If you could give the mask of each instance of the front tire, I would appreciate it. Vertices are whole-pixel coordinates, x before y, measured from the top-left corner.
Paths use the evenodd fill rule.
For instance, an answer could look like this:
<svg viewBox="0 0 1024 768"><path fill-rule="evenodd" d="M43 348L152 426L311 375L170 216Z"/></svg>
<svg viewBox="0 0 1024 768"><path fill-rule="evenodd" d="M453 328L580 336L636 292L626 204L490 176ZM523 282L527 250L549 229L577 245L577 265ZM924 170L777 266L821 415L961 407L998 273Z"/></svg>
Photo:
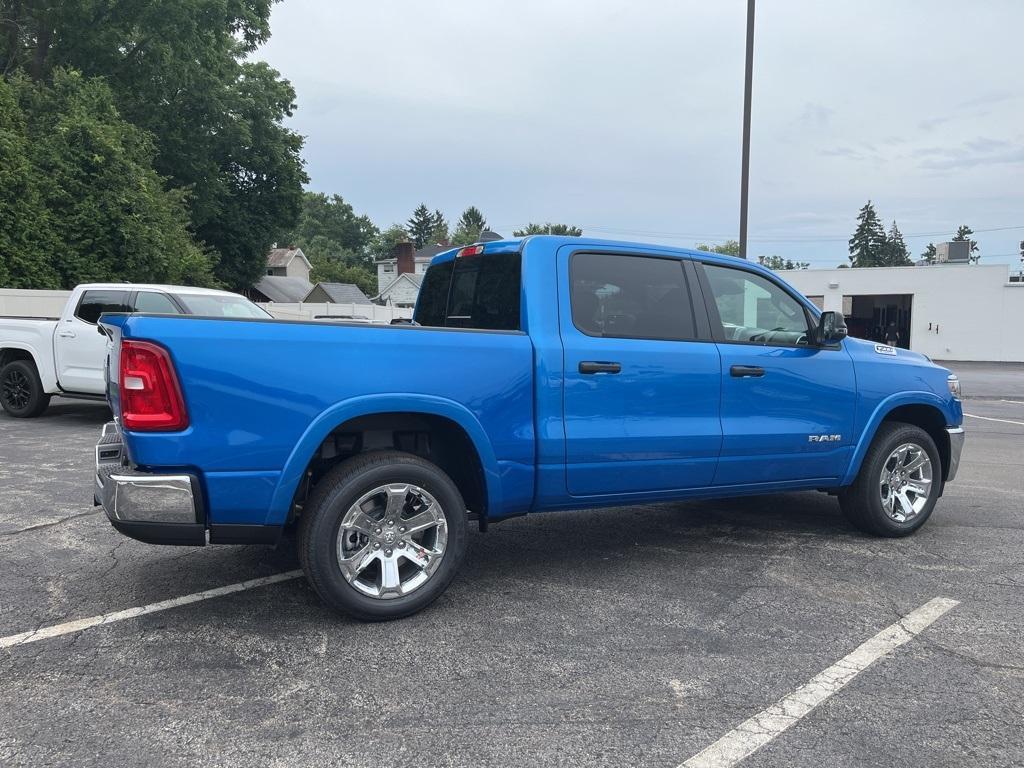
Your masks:
<svg viewBox="0 0 1024 768"><path fill-rule="evenodd" d="M467 537L466 507L458 488L439 467L415 455L394 451L369 452L349 458L330 471L317 483L299 519L298 555L310 584L323 600L334 609L363 620L376 621L401 618L420 611L439 597L451 583L464 557Z"/></svg>
<svg viewBox="0 0 1024 768"><path fill-rule="evenodd" d="M942 488L942 467L940 455L930 435L918 426L896 422L886 422L881 425L853 484L839 493L839 503L844 514L854 526L865 532L884 537L903 537L911 534L921 527L931 515Z"/></svg>
<svg viewBox="0 0 1024 768"><path fill-rule="evenodd" d="M26 360L15 360L0 368L0 405L10 416L18 418L29 418L38 416L46 410L50 401L50 395L45 392L37 370L33 362Z"/></svg>

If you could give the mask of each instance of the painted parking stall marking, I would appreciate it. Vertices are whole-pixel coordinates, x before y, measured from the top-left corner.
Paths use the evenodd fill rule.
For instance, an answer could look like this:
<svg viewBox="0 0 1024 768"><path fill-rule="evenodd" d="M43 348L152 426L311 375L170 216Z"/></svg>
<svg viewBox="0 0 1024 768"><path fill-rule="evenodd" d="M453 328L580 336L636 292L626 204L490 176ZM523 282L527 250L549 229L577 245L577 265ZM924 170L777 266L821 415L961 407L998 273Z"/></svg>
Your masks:
<svg viewBox="0 0 1024 768"><path fill-rule="evenodd" d="M887 656L920 633L960 602L938 596L919 607L862 644L849 654L811 679L808 683L742 723L717 741L681 764L679 768L728 768L735 765L794 725L875 662Z"/></svg>
<svg viewBox="0 0 1024 768"><path fill-rule="evenodd" d="M302 570L294 570L265 577L244 581L146 605L67 622L0 638L0 648L9 648L51 638L146 615L218 597L297 578L302 575Z"/></svg>
<svg viewBox="0 0 1024 768"><path fill-rule="evenodd" d="M965 413L964 416L971 418L988 421L1004 423L1022 426L1024 426L1024 421L1020 421L988 417Z"/></svg>

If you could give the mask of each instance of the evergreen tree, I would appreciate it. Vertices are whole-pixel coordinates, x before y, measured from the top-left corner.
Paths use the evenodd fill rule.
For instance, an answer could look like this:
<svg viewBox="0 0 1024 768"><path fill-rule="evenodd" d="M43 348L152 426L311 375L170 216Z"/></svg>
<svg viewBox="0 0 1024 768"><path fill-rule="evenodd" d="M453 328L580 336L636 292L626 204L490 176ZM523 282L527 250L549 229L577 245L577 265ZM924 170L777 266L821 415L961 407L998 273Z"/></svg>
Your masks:
<svg viewBox="0 0 1024 768"><path fill-rule="evenodd" d="M913 263L909 255L909 251L905 243L903 236L894 220L886 237L883 264L885 266L909 266Z"/></svg>
<svg viewBox="0 0 1024 768"><path fill-rule="evenodd" d="M921 254L921 258L928 264L935 264L937 250L933 243L929 243L924 252Z"/></svg>
<svg viewBox="0 0 1024 768"><path fill-rule="evenodd" d="M870 200L862 208L858 215L858 225L849 243L850 259L852 267L865 267L882 266L885 260L885 252L887 239L882 225Z"/></svg>
<svg viewBox="0 0 1024 768"><path fill-rule="evenodd" d="M478 241L481 233L487 226L485 219L481 211L474 206L469 206L462 214L451 237L452 245L467 245Z"/></svg>
<svg viewBox="0 0 1024 768"><path fill-rule="evenodd" d="M968 225L961 225L952 239L954 241L960 242L969 240L970 244L969 249L969 259L970 263L976 263L980 260L979 247L977 241L969 238L973 234L973 230Z"/></svg>
<svg viewBox="0 0 1024 768"><path fill-rule="evenodd" d="M445 245L449 242L449 228L448 223L443 214L440 210L435 209L433 216L433 227L428 244L432 245L436 244Z"/></svg>
<svg viewBox="0 0 1024 768"><path fill-rule="evenodd" d="M414 211L412 217L407 221L406 230L410 239L418 250L428 243L437 224L435 217L429 210L425 204L421 203Z"/></svg>

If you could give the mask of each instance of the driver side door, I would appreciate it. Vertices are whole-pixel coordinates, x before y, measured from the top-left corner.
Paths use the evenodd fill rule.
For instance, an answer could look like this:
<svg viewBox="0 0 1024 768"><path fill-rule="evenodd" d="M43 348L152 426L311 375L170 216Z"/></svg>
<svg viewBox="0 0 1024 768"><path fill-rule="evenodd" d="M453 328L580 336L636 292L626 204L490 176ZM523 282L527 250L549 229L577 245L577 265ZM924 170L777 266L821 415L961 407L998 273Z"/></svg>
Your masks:
<svg viewBox="0 0 1024 768"><path fill-rule="evenodd" d="M810 345L812 316L789 289L761 274L747 269L707 262L696 265L712 332L720 352L722 379L721 419L723 436L722 449L714 480L715 486L745 486L778 482L836 480L844 473L854 444L853 427L856 391L852 359L841 344L822 347Z"/></svg>

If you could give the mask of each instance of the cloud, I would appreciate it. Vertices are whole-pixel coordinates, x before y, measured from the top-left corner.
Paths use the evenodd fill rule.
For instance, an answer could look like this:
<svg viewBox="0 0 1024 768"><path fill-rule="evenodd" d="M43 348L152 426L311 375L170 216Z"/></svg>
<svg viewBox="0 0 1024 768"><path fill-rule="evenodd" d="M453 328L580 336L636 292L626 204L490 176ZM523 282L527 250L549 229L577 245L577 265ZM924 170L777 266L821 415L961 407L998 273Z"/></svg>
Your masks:
<svg viewBox="0 0 1024 768"><path fill-rule="evenodd" d="M918 167L926 170L939 171L970 169L985 166L1024 163L1024 145L1003 140L995 140L981 137L963 142L959 146L948 147L940 146L924 147L913 151L912 155L918 160Z"/></svg>

